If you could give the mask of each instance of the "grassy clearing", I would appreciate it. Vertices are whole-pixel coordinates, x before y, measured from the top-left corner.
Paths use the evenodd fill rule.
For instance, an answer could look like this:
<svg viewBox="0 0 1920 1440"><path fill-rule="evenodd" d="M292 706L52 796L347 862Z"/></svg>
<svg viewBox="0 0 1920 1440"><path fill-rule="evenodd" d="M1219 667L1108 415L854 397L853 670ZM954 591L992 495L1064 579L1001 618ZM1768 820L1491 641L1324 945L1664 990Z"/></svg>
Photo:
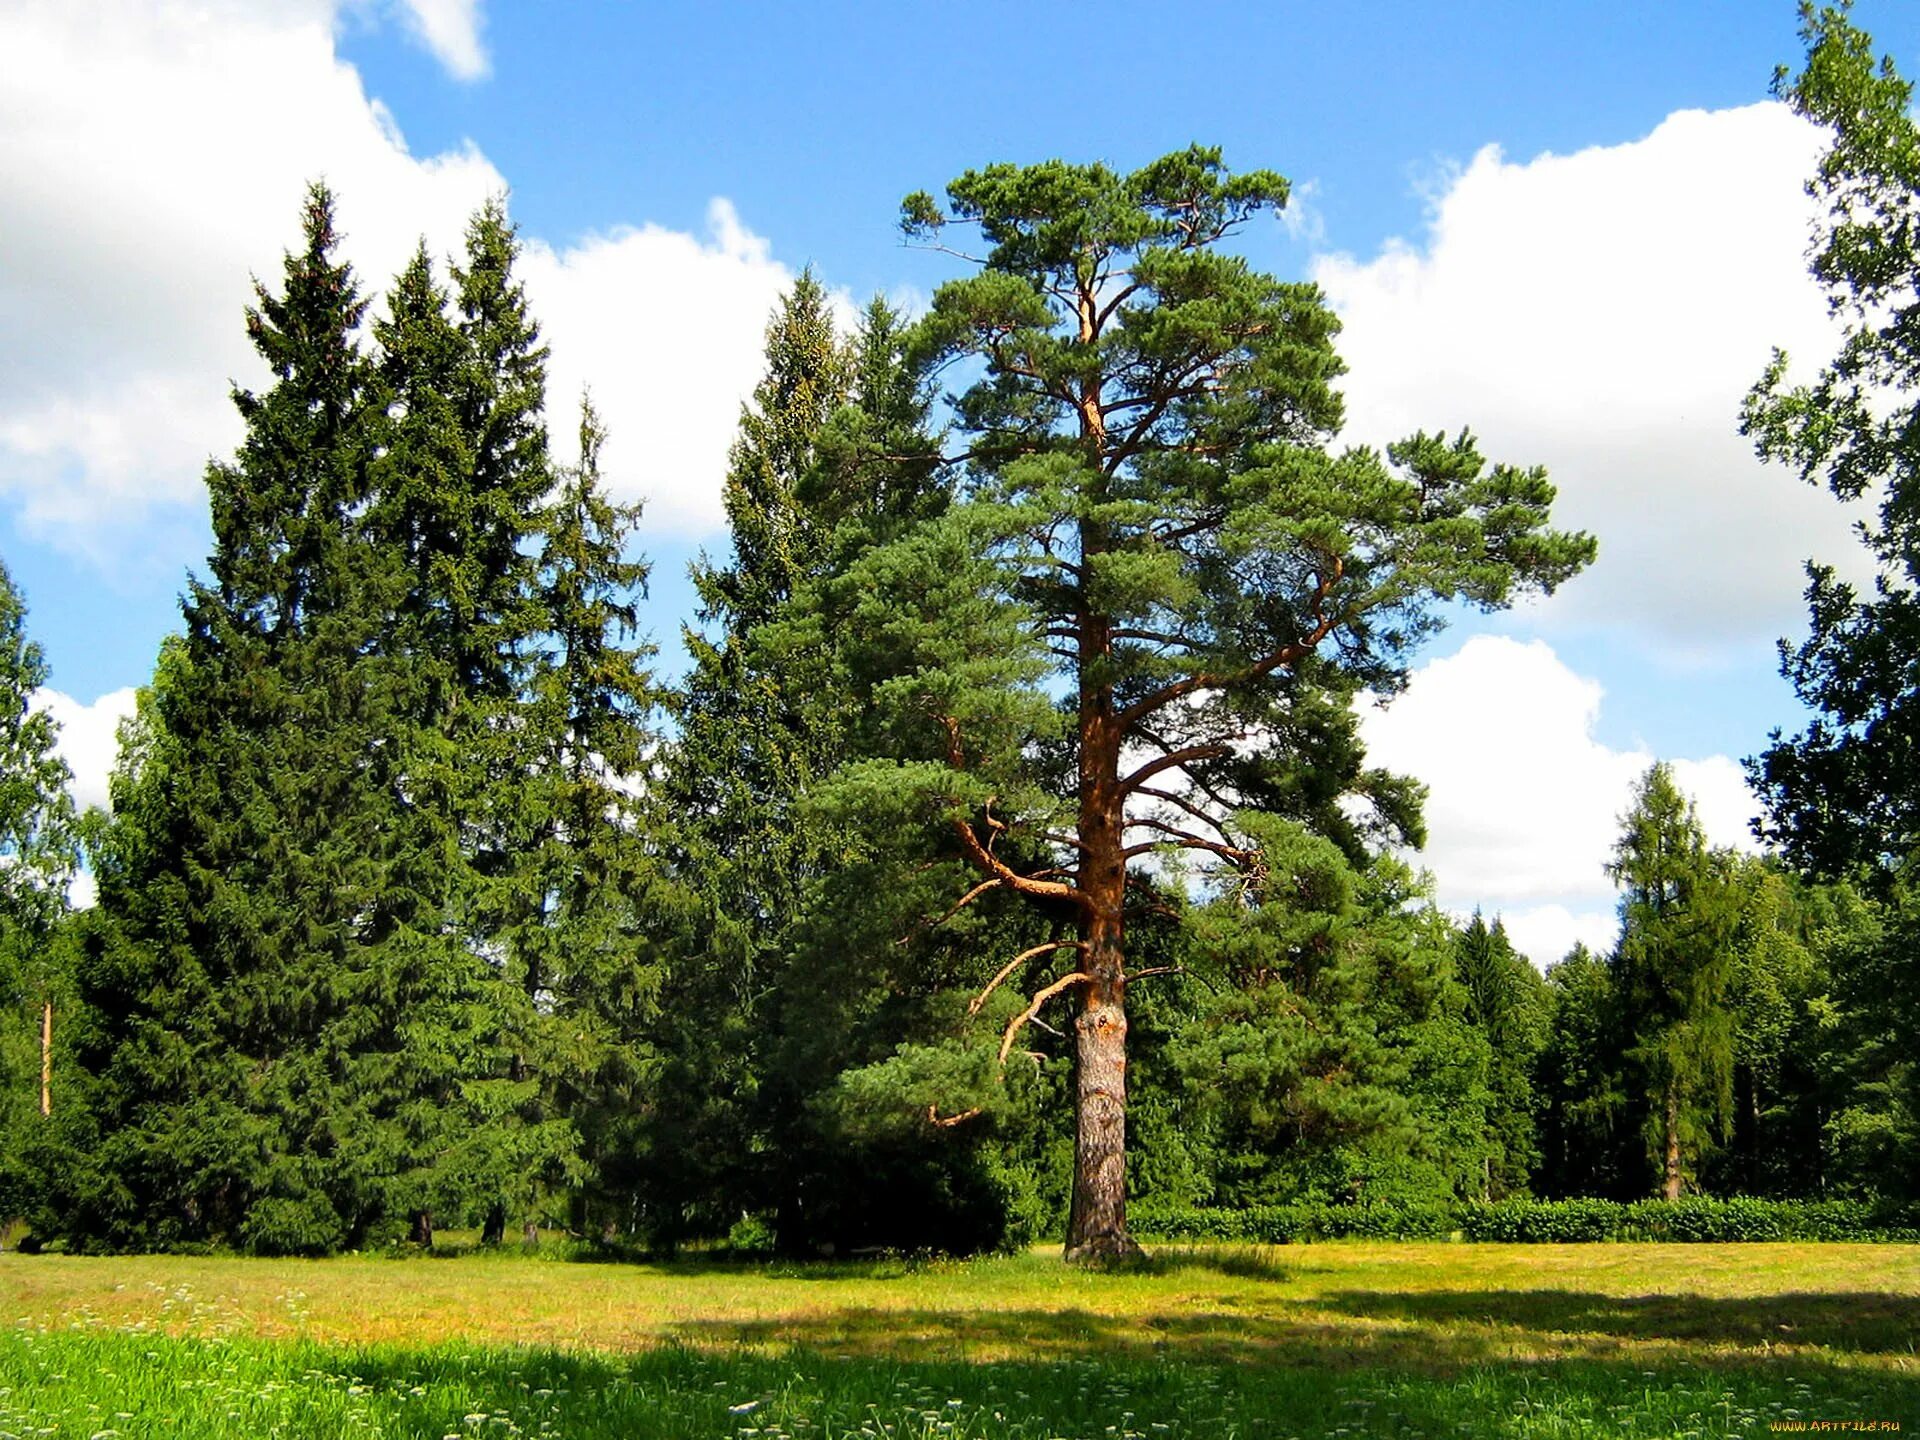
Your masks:
<svg viewBox="0 0 1920 1440"><path fill-rule="evenodd" d="M1747 1436L1813 1421L1920 1423L1920 1249L1889 1246L1477 1246L1360 1244L1174 1252L1139 1274L1069 1272L1047 1253L955 1264L883 1262L810 1266L606 1265L488 1257L267 1262L228 1259L0 1257L0 1436L52 1436L720 1436L743 1440L833 1440L837 1437L1157 1440L1163 1436Z"/></svg>

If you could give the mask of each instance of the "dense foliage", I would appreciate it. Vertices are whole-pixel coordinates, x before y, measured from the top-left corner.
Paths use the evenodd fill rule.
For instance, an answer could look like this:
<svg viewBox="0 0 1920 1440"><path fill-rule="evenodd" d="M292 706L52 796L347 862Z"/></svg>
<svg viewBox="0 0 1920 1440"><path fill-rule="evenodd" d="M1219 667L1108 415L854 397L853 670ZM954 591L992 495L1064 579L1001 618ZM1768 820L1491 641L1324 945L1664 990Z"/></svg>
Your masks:
<svg viewBox="0 0 1920 1440"><path fill-rule="evenodd" d="M1362 689L1389 690L1450 603L1492 608L1575 575L1594 542L1550 529L1545 475L1487 461L1466 431L1339 450L1337 324L1316 291L1253 272L1228 241L1287 191L1195 147L1126 175L1097 166L989 167L905 206L910 234L976 227L985 250L915 324L877 300L848 328L811 273L778 306L724 482L731 546L693 567L700 604L677 685L655 676L635 510L609 499L600 418L583 398L574 464L551 453L545 358L503 203L481 209L445 277L422 246L375 304L338 255L331 194L310 191L299 244L245 319L269 383L233 393L245 438L206 474L215 546L124 732L111 812L76 821L34 692L47 677L9 583L0 590L0 1198L68 1248L221 1247L296 1254L411 1242L469 1224L491 1245L553 1224L607 1245L978 1251L1066 1230L1073 1255L1127 1254L1129 1195L1152 1233L1268 1239L1463 1232L1478 1238L1828 1238L1910 1226L1920 1175L1911 997L1919 917L1896 785L1830 824L1808 776L1888 777L1886 723L1824 721L1758 762L1781 858L1713 851L1666 766L1637 786L1608 872L1621 889L1619 942L1537 972L1495 917L1445 915L1402 852L1421 843L1420 786L1367 765L1353 706ZM1786 93L1839 135L1822 179L1841 216L1822 273L1845 288L1895 174L1874 157L1907 92L1831 13L1809 22L1810 68ZM1767 449L1890 496L1875 541L1892 558L1907 544L1899 423L1860 410L1888 363L1861 331L1819 387L1789 392L1777 369L1748 412ZM1790 663L1907 693L1861 636L1893 634L1905 580L1863 603L1816 576L1816 639ZM77 913L64 900L83 832L100 902Z"/></svg>

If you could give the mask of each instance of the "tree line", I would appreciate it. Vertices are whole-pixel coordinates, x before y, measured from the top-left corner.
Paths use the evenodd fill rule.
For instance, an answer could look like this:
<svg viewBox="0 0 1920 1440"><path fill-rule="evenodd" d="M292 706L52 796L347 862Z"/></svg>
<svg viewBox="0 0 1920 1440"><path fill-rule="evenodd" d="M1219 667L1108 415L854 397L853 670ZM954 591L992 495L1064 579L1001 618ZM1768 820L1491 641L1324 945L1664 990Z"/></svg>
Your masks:
<svg viewBox="0 0 1920 1440"><path fill-rule="evenodd" d="M1468 429L1420 431L1382 449L1342 444L1336 320L1315 288L1260 274L1230 248L1235 232L1287 203L1287 182L1197 146L1124 174L1100 165L989 166L903 204L904 230L967 266L914 322L876 299L844 335L810 273L779 304L724 480L730 547L697 563L686 675L655 674L633 509L608 498L599 418L582 399L577 462L554 460L542 347L503 203L482 207L444 276L423 245L376 304L339 256L332 195L310 190L297 245L245 318L271 383L234 393L246 437L206 474L215 545L122 735L109 814L73 815L47 720L28 706L46 671L9 586L0 597L6 1002L0 1033L0 1207L74 1249L222 1246L298 1254L557 1226L613 1244L976 1250L1064 1232L1070 1257L1126 1256L1129 1198L1182 1206L1578 1195L1913 1195L1912 968L1896 725L1847 702L1898 710L1910 694L1904 418L1872 410L1907 350L1878 327L1920 267L1896 271L1898 156L1907 92L1839 13L1808 17L1809 66L1781 92L1838 136L1820 179L1837 210L1817 273L1866 317L1822 380L1794 389L1777 361L1745 417L1762 447L1843 490L1881 488L1886 582L1870 601L1816 571L1813 639L1786 660L1823 719L1753 762L1780 853L1760 860L1713 850L1665 766L1641 780L1613 856L1623 934L1606 956L1577 948L1543 977L1485 917L1448 918L1401 855L1422 840L1419 785L1366 763L1352 702L1394 688L1452 605L1492 610L1573 579L1596 542L1552 527L1545 471L1486 458ZM84 846L99 903L74 913L60 899ZM1843 772L1858 803L1828 803Z"/></svg>

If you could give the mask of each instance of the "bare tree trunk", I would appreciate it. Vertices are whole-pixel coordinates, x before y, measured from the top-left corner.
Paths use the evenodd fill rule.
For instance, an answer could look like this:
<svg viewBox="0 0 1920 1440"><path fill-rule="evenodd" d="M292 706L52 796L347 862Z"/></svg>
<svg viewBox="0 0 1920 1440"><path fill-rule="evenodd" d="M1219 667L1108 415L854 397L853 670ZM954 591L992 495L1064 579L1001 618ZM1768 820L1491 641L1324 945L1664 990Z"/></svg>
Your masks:
<svg viewBox="0 0 1920 1440"><path fill-rule="evenodd" d="M415 1212L412 1232L410 1237L412 1242L428 1249L433 1248L433 1223L431 1212L423 1209Z"/></svg>
<svg viewBox="0 0 1920 1440"><path fill-rule="evenodd" d="M1066 1249L1068 1260L1106 1262L1141 1253L1126 1225L1126 1041L1128 1026L1124 1005L1124 911L1126 868L1123 840L1123 800L1117 785L1117 747L1097 719L1083 728L1081 838L1085 847L1080 886L1090 903L1083 929L1087 946L1082 968L1092 979L1082 988L1082 1005L1075 1021L1076 1061L1076 1135L1074 1180Z"/></svg>
<svg viewBox="0 0 1920 1440"><path fill-rule="evenodd" d="M51 1001L47 1001L43 1008L40 1110L43 1117L51 1114L52 1043L53 1011Z"/></svg>
<svg viewBox="0 0 1920 1440"><path fill-rule="evenodd" d="M1681 1194L1682 1176L1678 1116L1678 1088L1675 1081L1669 1077L1665 1091L1664 1136L1664 1198L1669 1201L1679 1200Z"/></svg>
<svg viewBox="0 0 1920 1440"><path fill-rule="evenodd" d="M484 1221L481 1238L482 1246L497 1246L503 1242L506 1222L506 1213L503 1203L497 1200L490 1206Z"/></svg>

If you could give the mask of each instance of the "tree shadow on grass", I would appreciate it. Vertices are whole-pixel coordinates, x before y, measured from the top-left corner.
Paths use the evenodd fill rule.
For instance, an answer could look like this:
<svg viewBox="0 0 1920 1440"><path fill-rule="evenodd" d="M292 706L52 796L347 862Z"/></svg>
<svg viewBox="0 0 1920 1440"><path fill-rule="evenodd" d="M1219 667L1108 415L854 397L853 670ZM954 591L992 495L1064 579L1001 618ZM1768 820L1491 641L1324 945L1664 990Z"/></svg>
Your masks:
<svg viewBox="0 0 1920 1440"><path fill-rule="evenodd" d="M1061 1361L1091 1358L1301 1367L1329 1373L1384 1365L1432 1374L1507 1363L1572 1362L1686 1364L1715 1369L1819 1361L1823 1351L1876 1357L1911 1356L1920 1332L1920 1304L1908 1297L1882 1294L1802 1294L1750 1299L1677 1296L1617 1297L1555 1290L1419 1294L1352 1292L1297 1301L1238 1295L1111 1313L1082 1308L1041 1309L842 1307L825 1312L683 1322L671 1332L675 1340L695 1347L794 1348L872 1359L943 1359L990 1362L1020 1357Z"/></svg>
<svg viewBox="0 0 1920 1440"><path fill-rule="evenodd" d="M1522 1331L1549 1342L1590 1335L1635 1342L1664 1341L1766 1353L1771 1348L1816 1346L1873 1355L1913 1355L1920 1350L1920 1298L1892 1293L1781 1293L1758 1297L1707 1297L1683 1294L1618 1296L1554 1289L1526 1290L1406 1292L1356 1291L1323 1296L1314 1301L1317 1307L1371 1320L1411 1321L1424 1329Z"/></svg>

